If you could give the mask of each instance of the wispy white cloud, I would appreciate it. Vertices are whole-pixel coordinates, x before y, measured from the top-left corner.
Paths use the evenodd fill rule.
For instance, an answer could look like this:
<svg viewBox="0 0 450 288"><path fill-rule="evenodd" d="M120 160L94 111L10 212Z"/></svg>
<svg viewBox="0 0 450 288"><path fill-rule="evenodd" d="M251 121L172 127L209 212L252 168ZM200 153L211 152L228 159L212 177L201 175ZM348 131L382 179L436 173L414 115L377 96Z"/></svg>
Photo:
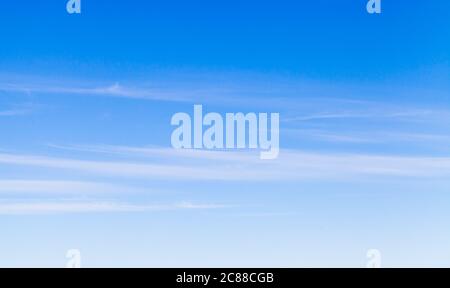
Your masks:
<svg viewBox="0 0 450 288"><path fill-rule="evenodd" d="M49 202L38 202L34 203L20 202L15 203L0 203L0 214L7 214L11 215L20 214L42 214L65 213L112 212L130 212L143 211L140 208L132 205L128 205L113 203L102 202L92 203L71 203Z"/></svg>
<svg viewBox="0 0 450 288"><path fill-rule="evenodd" d="M304 139L310 139L328 142L355 143L382 143L403 142L407 142L410 144L418 144L422 143L429 144L435 144L439 143L447 145L450 141L450 135L427 133L423 133L415 132L417 133L398 131L369 131L371 132L363 131L353 131L347 132L322 130L318 129L307 129L287 128L282 131L291 137L296 137Z"/></svg>
<svg viewBox="0 0 450 288"><path fill-rule="evenodd" d="M243 107L251 105L253 109L268 109L283 110L287 107L302 107L306 108L313 107L319 103L333 106L370 104L368 102L346 98L342 99L333 93L329 92L327 97L319 97L309 88L299 96L296 87L288 88L283 83L278 89L265 87L267 82L251 83L244 83L239 80L226 84L221 80L216 79L217 83L210 83L211 79L195 80L198 82L188 83L180 79L171 82L163 81L152 81L153 85L146 84L141 85L113 83L101 84L84 81L80 83L72 81L61 81L57 82L46 79L35 79L35 77L19 77L19 80L0 82L0 91L13 93L34 94L73 95L100 96L159 101L180 102L194 103L200 101L204 103L219 103L223 105Z"/></svg>
<svg viewBox="0 0 450 288"><path fill-rule="evenodd" d="M14 107L10 109L0 110L0 117L20 116L29 114L36 110L38 106L36 104L30 103L26 103L24 104L18 104L14 105Z"/></svg>
<svg viewBox="0 0 450 288"><path fill-rule="evenodd" d="M73 170L86 173L94 173L102 175L123 177L161 179L198 180L198 179L209 180L228 180L226 179L245 180L247 176L253 179L257 179L264 174L271 175L270 171L260 171L256 173L249 169L245 175L239 175L223 166L219 166L215 169L211 169L211 165L204 166L198 163L188 164L174 164L148 163L105 161L92 161L78 160L63 158L45 157L32 155L0 154L0 163L14 165L30 166L57 169L62 169ZM242 168L243 164L235 163L235 168ZM174 157L166 157L167 160L178 160Z"/></svg>
<svg viewBox="0 0 450 288"><path fill-rule="evenodd" d="M174 93L169 90L166 90L154 88L134 88L123 86L118 83L115 83L111 85L103 86L93 86L89 87L77 86L65 86L58 84L50 84L44 85L40 84L26 84L4 83L0 83L0 91L31 94L33 93L38 94L42 93L53 94L66 94L89 95L119 97L140 99L174 101L187 101L188 99L182 95L186 93Z"/></svg>
<svg viewBox="0 0 450 288"><path fill-rule="evenodd" d="M0 116L18 116L27 114L31 111L23 109L16 109L14 110L8 110L0 111Z"/></svg>
<svg viewBox="0 0 450 288"><path fill-rule="evenodd" d="M0 179L0 193L14 193L37 194L75 194L79 195L84 194L127 193L131 193L142 192L142 190L134 187L93 182L73 181L49 180L41 180L19 179L12 180L8 179Z"/></svg>
<svg viewBox="0 0 450 288"><path fill-rule="evenodd" d="M65 201L49 202L42 201L38 202L12 202L8 203L0 202L0 215L24 215L46 214L89 213L102 213L125 212L150 212L184 210L208 210L215 209L225 208L229 207L225 205L209 204L193 204L188 202L163 205L140 205L111 202L75 202Z"/></svg>
<svg viewBox="0 0 450 288"><path fill-rule="evenodd" d="M351 143L356 143L360 144L365 143L376 143L380 141L376 138L365 135L362 135L358 133L345 133L333 132L315 129L302 129L288 128L282 130L288 137L292 137L310 140L316 140L328 142Z"/></svg>
<svg viewBox="0 0 450 288"><path fill-rule="evenodd" d="M0 163L10 165L32 166L41 168L73 170L82 173L128 178L136 178L181 181L217 180L240 181L273 181L277 180L298 181L309 179L335 180L358 179L381 177L418 177L447 179L450 175L450 157L410 157L357 154L334 154L310 153L288 150L282 151L278 159L270 161L259 160L256 154L249 152L227 152L195 151L196 157L192 158L193 151L187 150L167 150L163 149L164 155L157 159L148 159L144 162L100 161L89 161L37 156L33 155L0 154Z"/></svg>
<svg viewBox="0 0 450 288"><path fill-rule="evenodd" d="M253 153L246 151L220 151L189 149L179 149L156 147L149 146L149 147L122 146L110 145L68 145L48 144L47 146L52 148L64 150L84 152L110 154L110 155L133 156L143 158L162 158L167 160L172 159L180 160L183 159L207 160L226 161L242 161L244 157L246 161L256 160Z"/></svg>
<svg viewBox="0 0 450 288"><path fill-rule="evenodd" d="M378 111L363 111L365 110L360 108L352 111L346 111L342 112L338 111L331 113L327 113L321 112L314 114L299 116L288 117L282 120L285 122L301 122L319 120L353 119L398 119L405 119L417 120L427 118L431 118L438 115L443 116L450 117L450 112L443 110L427 110L399 107L390 108L391 111L386 111L387 107L380 106ZM365 109L373 110L374 107L369 106Z"/></svg>
<svg viewBox="0 0 450 288"><path fill-rule="evenodd" d="M213 209L230 208L235 207L231 205L215 204L201 204L189 202L182 202L177 204L176 205L175 203L174 208L181 209L193 209L191 210L200 209Z"/></svg>
<svg viewBox="0 0 450 288"><path fill-rule="evenodd" d="M207 74L197 71L164 73L151 73L144 79L128 81L124 80L120 83L114 80L66 79L56 77L29 75L16 75L0 74L0 91L15 93L33 94L92 95L163 101L190 102L202 101L206 103L218 102L222 104L233 104L239 108L244 104L249 104L254 108L262 109L289 110L293 107L300 113L283 118L288 122L297 121L309 121L321 119L381 117L388 117L395 118L420 116L425 117L432 109L423 108L419 109L409 108L405 103L392 107L385 101L380 102L367 100L379 95L395 95L399 99L412 93L429 96L430 91L422 89L416 89L402 85L394 87L393 83L386 84L336 83L329 81L319 81L303 78L281 77L277 75L260 75L236 73L213 73L209 70ZM433 94L439 95L443 92L432 91Z"/></svg>
<svg viewBox="0 0 450 288"><path fill-rule="evenodd" d="M337 125L345 123L346 127L362 126L364 121L370 122L377 121L377 124L393 126L398 124L413 125L420 123L428 127L450 123L450 106L429 102L426 106L402 101L393 101L389 99L405 99L411 95L429 97L430 91L411 87L387 85L336 83L303 79L283 79L279 77L266 78L262 77L239 77L242 75L217 75L211 76L199 75L180 75L176 73L172 75L159 76L153 73L147 80L130 82L125 80L121 83L110 81L61 79L54 77L16 76L0 75L0 91L15 93L36 94L99 96L185 103L202 103L207 106L219 104L223 107L235 107L232 109L254 109L261 111L281 113L282 127L297 128L301 125ZM357 142L354 137L337 137L346 142ZM367 100L379 95L384 95L383 101ZM16 111L4 111L4 115L24 112L16 109Z"/></svg>
<svg viewBox="0 0 450 288"><path fill-rule="evenodd" d="M159 101L180 102L191 102L203 99L207 99L208 96L214 95L216 99L227 99L222 95L228 92L217 88L188 88L190 87L182 88L141 87L136 87L129 85L122 85L118 83L114 83L109 85L89 85L85 84L81 85L43 84L9 83L0 83L0 91L13 93L36 94L75 95L97 96L114 97Z"/></svg>

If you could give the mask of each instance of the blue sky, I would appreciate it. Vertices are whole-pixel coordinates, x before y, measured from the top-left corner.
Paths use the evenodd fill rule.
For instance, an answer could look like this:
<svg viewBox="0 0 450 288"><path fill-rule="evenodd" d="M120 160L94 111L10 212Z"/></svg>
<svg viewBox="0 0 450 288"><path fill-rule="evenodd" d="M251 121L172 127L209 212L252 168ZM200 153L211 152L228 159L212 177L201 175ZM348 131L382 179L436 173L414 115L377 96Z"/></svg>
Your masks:
<svg viewBox="0 0 450 288"><path fill-rule="evenodd" d="M200 266L267 266L271 267L336 266L365 267L367 249L381 250L383 266L450 266L449 200L450 177L450 3L446 1L382 1L382 15L370 15L365 11L366 1L126 1L82 0L82 15L68 15L65 1L3 2L0 11L0 153L0 266L65 266L67 249L80 249L84 266L143 266L147 267ZM171 148L171 116L179 111L192 114L193 104L202 104L206 112L233 112L280 113L280 157L275 161L261 161L253 151L177 151Z"/></svg>

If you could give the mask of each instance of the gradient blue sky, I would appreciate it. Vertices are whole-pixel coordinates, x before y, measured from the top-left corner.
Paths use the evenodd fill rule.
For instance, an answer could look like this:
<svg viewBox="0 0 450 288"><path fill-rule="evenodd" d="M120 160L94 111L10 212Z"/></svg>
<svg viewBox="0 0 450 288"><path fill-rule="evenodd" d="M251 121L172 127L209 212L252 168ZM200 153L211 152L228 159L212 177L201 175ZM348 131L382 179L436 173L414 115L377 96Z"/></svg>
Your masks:
<svg viewBox="0 0 450 288"><path fill-rule="evenodd" d="M367 249L375 248L382 251L382 266L450 266L450 194L450 2L445 0L425 1L404 1L382 0L382 15L369 15L365 9L367 0L316 1L126 1L82 0L82 15L67 15L64 0L40 1L3 1L0 13L0 266L65 266L67 249L80 249L83 266L141 266L152 267L195 266L267 266L271 267L336 266L365 267ZM202 104L207 112L280 112L281 150L278 160L261 162L257 153L246 151L174 151L170 144L170 118L176 112L192 112L193 104Z"/></svg>

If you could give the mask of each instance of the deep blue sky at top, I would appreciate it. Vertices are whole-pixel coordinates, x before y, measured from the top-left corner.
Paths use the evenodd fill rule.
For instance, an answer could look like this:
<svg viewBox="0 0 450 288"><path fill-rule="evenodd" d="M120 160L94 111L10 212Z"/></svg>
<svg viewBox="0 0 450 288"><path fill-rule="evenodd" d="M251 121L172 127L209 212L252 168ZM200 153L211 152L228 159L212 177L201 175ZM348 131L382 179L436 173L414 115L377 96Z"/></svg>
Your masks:
<svg viewBox="0 0 450 288"><path fill-rule="evenodd" d="M153 67L175 68L288 72L312 77L338 79L372 79L401 73L449 62L450 40L450 1L382 0L382 15L370 15L365 11L366 0L256 1L204 1L194 0L136 1L82 0L82 15L68 15L65 10L66 0L50 0L46 1L2 1L0 9L0 70L17 72L63 73L73 74L74 70L87 74L118 75Z"/></svg>

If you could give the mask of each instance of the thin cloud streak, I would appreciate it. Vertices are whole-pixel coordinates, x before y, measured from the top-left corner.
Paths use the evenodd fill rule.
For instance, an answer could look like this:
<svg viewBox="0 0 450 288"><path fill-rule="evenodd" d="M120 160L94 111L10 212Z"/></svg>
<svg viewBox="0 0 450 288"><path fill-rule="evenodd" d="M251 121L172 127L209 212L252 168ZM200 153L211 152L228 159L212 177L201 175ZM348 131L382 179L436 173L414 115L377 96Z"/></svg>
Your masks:
<svg viewBox="0 0 450 288"><path fill-rule="evenodd" d="M44 193L47 194L103 194L134 193L141 192L144 190L133 187L93 182L74 181L52 180L41 180L19 179L12 180L8 179L0 179L0 193L15 193L38 194Z"/></svg>
<svg viewBox="0 0 450 288"><path fill-rule="evenodd" d="M18 116L25 115L31 112L29 111L31 110L21 109L18 109L14 110L10 110L0 111L0 117Z"/></svg>
<svg viewBox="0 0 450 288"><path fill-rule="evenodd" d="M147 164L127 162L97 161L89 161L47 157L28 155L0 154L0 163L7 164L27 166L42 167L54 169L62 169L73 170L86 173L94 173L102 175L138 178L175 179L186 180L196 179L213 180L225 180L235 178L242 179L232 171L221 171L211 172L210 167L203 167L199 165L195 166L168 165L162 164ZM270 174L268 170L266 174Z"/></svg>
<svg viewBox="0 0 450 288"><path fill-rule="evenodd" d="M84 213L107 213L130 212L152 212L165 211L188 210L208 210L225 208L229 207L225 205L209 204L193 204L188 202L163 205L140 205L112 202L60 202L26 202L0 203L0 215L25 215L48 214L61 214Z"/></svg>
<svg viewBox="0 0 450 288"><path fill-rule="evenodd" d="M72 151L96 153L125 156L133 156L141 158L163 158L167 160L172 159L192 159L199 160L234 161L242 161L245 157L245 161L253 161L258 162L259 160L255 158L255 153L247 151L234 151L232 152L223 150L223 151L198 150L194 149L179 149L156 147L140 147L126 146L104 145L68 145L48 144L47 147L58 149Z"/></svg>
<svg viewBox="0 0 450 288"><path fill-rule="evenodd" d="M285 120L282 121L287 123L294 122L300 122L320 120L352 119L416 119L420 119L429 117L435 115L439 113L442 114L445 112L445 116L450 116L448 111L421 110L413 109L408 110L404 108L397 111L385 112L380 107L380 111L375 112L363 111L358 111L358 110L346 112L338 113L320 113L302 116L297 116L283 119Z"/></svg>
<svg viewBox="0 0 450 288"><path fill-rule="evenodd" d="M27 155L5 154L0 154L0 163L11 165L31 166L40 168L72 170L83 173L116 177L167 180L172 181L197 181L208 180L249 181L258 182L282 180L289 181L299 181L311 179L320 180L340 180L371 179L379 177L389 177L394 178L405 177L439 178L448 179L450 175L450 157L415 157L383 156L359 154L332 154L306 153L293 150L286 150L281 153L279 159L268 161L258 159L256 154L249 153L196 151L196 158L192 159L189 149L184 156L182 150L172 150L173 154L166 150L162 150L167 154L162 157L164 165L153 159L143 163L112 161L88 161ZM211 160L211 154L217 154L215 160Z"/></svg>
<svg viewBox="0 0 450 288"><path fill-rule="evenodd" d="M118 82L108 81L95 82L88 80L75 81L69 80L54 81L49 78L28 77L24 76L11 78L6 75L0 75L4 78L0 85L0 91L14 93L37 94L89 95L160 101L191 103L201 101L205 103L218 103L238 107L251 105L252 108L265 109L269 108L281 111L297 112L282 118L284 123L321 120L370 118L405 119L443 117L450 120L450 112L446 110L439 111L434 108L426 109L401 104L361 100L361 93L370 93L370 87L354 85L343 83L318 82L305 79L291 79L287 81L279 78L252 80L254 78L237 77L232 81L224 83L223 77L200 77L187 80L185 76L168 76L164 78L157 77L135 84L129 82L124 85ZM385 91L376 93L408 94L415 90L402 87L395 90L391 86ZM424 91L424 96L429 92Z"/></svg>
<svg viewBox="0 0 450 288"><path fill-rule="evenodd" d="M24 84L0 83L0 91L13 93L34 94L69 95L95 96L125 98L140 100L163 101L169 102L190 103L201 101L210 102L212 97L215 101L228 102L238 100L240 98L230 99L230 94L234 92L224 88L222 89L211 87L196 88L187 86L174 88L173 86L165 87L150 87L146 86L140 87L123 85L116 83L109 85L95 85L87 86L86 84L80 85L44 84Z"/></svg>
<svg viewBox="0 0 450 288"><path fill-rule="evenodd" d="M381 143L406 142L416 144L450 143L450 136L443 134L419 133L413 133L398 131L399 132L387 131L382 131L364 132L360 131L346 132L334 132L325 130L313 129L294 129L288 128L283 130L289 137L300 137L303 139L310 139L319 140L327 142L346 143Z"/></svg>

